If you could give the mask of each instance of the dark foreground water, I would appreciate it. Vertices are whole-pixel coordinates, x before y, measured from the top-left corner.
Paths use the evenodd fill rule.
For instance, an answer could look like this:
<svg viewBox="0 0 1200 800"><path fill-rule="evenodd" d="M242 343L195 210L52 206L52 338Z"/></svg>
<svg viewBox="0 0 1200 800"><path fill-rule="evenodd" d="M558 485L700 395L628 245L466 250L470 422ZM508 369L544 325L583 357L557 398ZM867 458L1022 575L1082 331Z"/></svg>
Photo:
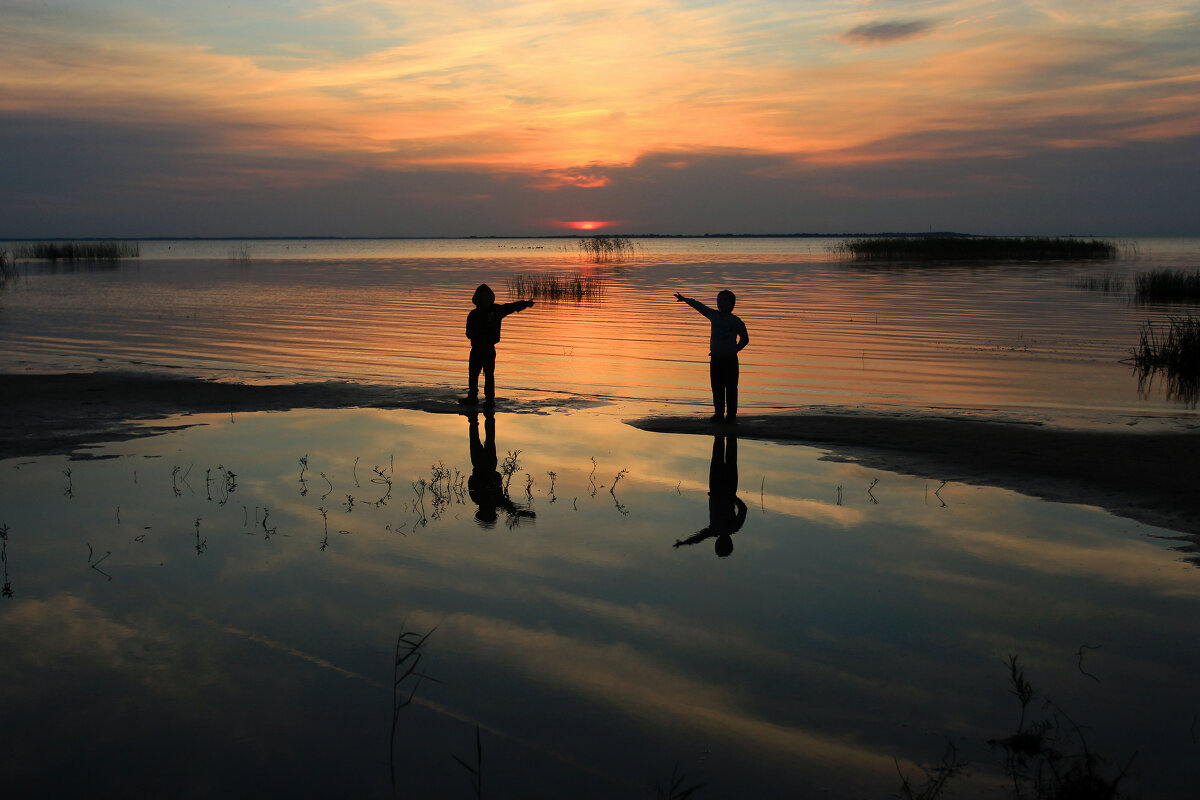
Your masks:
<svg viewBox="0 0 1200 800"><path fill-rule="evenodd" d="M97 450L98 461L45 458L0 462L7 596L0 603L3 784L15 796L238 796L473 797L472 776L454 757L481 771L487 797L648 797L678 774L705 786L694 797L890 797L900 789L894 758L914 780L952 744L970 772L954 781L969 796L1008 796L1002 751L986 742L1015 732L1022 712L1009 684L1007 659L1015 654L1037 692L1026 721L1059 720L1064 753L1084 752L1063 714L1079 725L1110 778L1133 757L1126 785L1147 797L1186 797L1197 781L1199 573L1174 550L1168 534L1093 509L1035 501L1009 492L928 481L826 460L815 449L722 438L649 434L597 413L467 416L354 410L230 415L174 420L205 425Z"/></svg>
<svg viewBox="0 0 1200 800"><path fill-rule="evenodd" d="M57 457L0 461L4 595L0 600L0 771L12 796L475 797L474 769L487 797L643 797L704 783L693 798L892 797L953 748L958 796L1012 796L1000 739L1044 721L1064 757L1097 754L1096 770L1142 797L1190 797L1198 780L1200 572L1177 551L1171 534L1085 507L1045 503L1006 491L929 481L829 460L814 448L637 431L620 418L648 410L704 410L705 324L670 296L675 290L706 299L730 285L753 338L743 358L743 401L750 408L864 404L911 412L950 407L984 415L1193 423L1195 409L1142 387L1122 364L1142 322L1175 313L1078 287L1080 277L1195 266L1195 242L1136 242L1119 262L892 269L838 263L821 240L650 242L631 264L595 266L546 241L449 243L146 243L141 260L112 268L19 266L0 294L0 341L5 371L133 369L262 382L328 378L461 388L470 291L482 280L502 289L511 274L583 271L604 280L604 296L576 304L543 303L506 322L499 373L503 396L594 396L594 410L480 417L358 410L216 415L168 421L197 427L96 449L83 461ZM1036 692L1023 715L1009 676L1012 656Z"/></svg>

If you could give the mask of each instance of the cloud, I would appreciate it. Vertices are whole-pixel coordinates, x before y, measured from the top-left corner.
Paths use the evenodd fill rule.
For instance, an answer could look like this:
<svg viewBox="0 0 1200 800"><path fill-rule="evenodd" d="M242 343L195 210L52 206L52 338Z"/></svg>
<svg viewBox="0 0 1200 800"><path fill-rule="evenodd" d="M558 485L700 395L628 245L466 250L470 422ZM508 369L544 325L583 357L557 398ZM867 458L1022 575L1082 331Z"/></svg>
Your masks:
<svg viewBox="0 0 1200 800"><path fill-rule="evenodd" d="M932 30L935 26L933 22L926 20L914 20L906 21L892 20L881 22L859 25L844 33L841 38L846 41L856 44L875 45L884 45L919 37Z"/></svg>

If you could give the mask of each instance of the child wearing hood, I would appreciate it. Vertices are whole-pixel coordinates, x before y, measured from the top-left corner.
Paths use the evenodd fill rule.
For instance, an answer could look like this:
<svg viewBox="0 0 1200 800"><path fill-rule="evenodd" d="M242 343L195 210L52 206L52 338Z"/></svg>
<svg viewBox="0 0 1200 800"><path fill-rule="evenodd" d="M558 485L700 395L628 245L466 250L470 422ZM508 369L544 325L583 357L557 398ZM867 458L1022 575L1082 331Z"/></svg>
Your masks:
<svg viewBox="0 0 1200 800"><path fill-rule="evenodd" d="M468 395L460 402L471 405L478 403L478 379L481 369L485 380L485 405L494 405L495 395L494 375L496 355L495 345L500 339L502 319L507 315L524 310L534 305L534 300L524 300L503 304L495 304L495 294L487 284L480 284L475 291L471 300L476 307L468 314L466 324L466 335L470 342Z"/></svg>

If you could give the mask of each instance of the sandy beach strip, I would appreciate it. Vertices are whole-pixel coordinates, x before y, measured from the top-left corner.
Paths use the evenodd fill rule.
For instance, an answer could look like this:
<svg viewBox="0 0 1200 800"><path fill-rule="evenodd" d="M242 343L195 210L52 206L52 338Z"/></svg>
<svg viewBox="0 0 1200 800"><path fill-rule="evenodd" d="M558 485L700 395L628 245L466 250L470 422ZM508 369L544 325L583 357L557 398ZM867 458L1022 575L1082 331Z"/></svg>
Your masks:
<svg viewBox="0 0 1200 800"><path fill-rule="evenodd" d="M1073 430L1023 422L998 422L973 418L872 413L824 413L816 408L797 411L743 416L736 426L714 424L701 416L662 416L629 421L639 429L669 433L707 435L733 431L740 437L814 446L826 452L827 457L936 480L994 486L1053 501L1093 505L1136 521L1186 534L1180 547L1196 552L1200 530L1200 431ZM86 458L90 446L165 432L172 428L143 423L187 414L248 412L310 408L400 408L446 413L459 413L456 391L449 388L369 385L335 381L270 385L237 384L165 375L125 372L58 374L6 374L1 377L4 411L0 419L0 459L62 454ZM546 400L502 401L498 411L531 412L548 407L587 407L589 399L560 397ZM189 425L185 418L173 421L176 427Z"/></svg>

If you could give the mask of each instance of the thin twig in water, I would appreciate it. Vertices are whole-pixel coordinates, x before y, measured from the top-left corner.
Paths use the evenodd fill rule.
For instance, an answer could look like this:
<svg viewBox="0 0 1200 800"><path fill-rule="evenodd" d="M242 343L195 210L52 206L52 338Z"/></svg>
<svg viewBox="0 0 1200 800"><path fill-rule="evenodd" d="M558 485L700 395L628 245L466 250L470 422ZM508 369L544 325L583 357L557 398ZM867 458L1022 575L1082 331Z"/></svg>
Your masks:
<svg viewBox="0 0 1200 800"><path fill-rule="evenodd" d="M1083 669L1082 663L1083 663L1084 650L1092 650L1099 649L1103 646L1093 646L1082 644L1076 654L1078 658L1078 668L1081 673L1091 678L1096 682L1100 682L1099 678L1093 674Z"/></svg>
<svg viewBox="0 0 1200 800"><path fill-rule="evenodd" d="M393 717L391 730L389 759L392 785L392 796L396 797L395 752L395 743L400 710L409 705L421 681L426 679L438 682L433 678L416 670L423 656L421 649L427 640L438 627L436 626L424 634L403 630L403 623L396 642L393 681ZM401 685L411 678L411 687L407 689L407 694L401 690Z"/></svg>
<svg viewBox="0 0 1200 800"><path fill-rule="evenodd" d="M472 775L472 785L476 798L482 798L482 755L481 734L480 727L477 722L476 727L476 765L473 767L461 758L452 754L452 758Z"/></svg>

